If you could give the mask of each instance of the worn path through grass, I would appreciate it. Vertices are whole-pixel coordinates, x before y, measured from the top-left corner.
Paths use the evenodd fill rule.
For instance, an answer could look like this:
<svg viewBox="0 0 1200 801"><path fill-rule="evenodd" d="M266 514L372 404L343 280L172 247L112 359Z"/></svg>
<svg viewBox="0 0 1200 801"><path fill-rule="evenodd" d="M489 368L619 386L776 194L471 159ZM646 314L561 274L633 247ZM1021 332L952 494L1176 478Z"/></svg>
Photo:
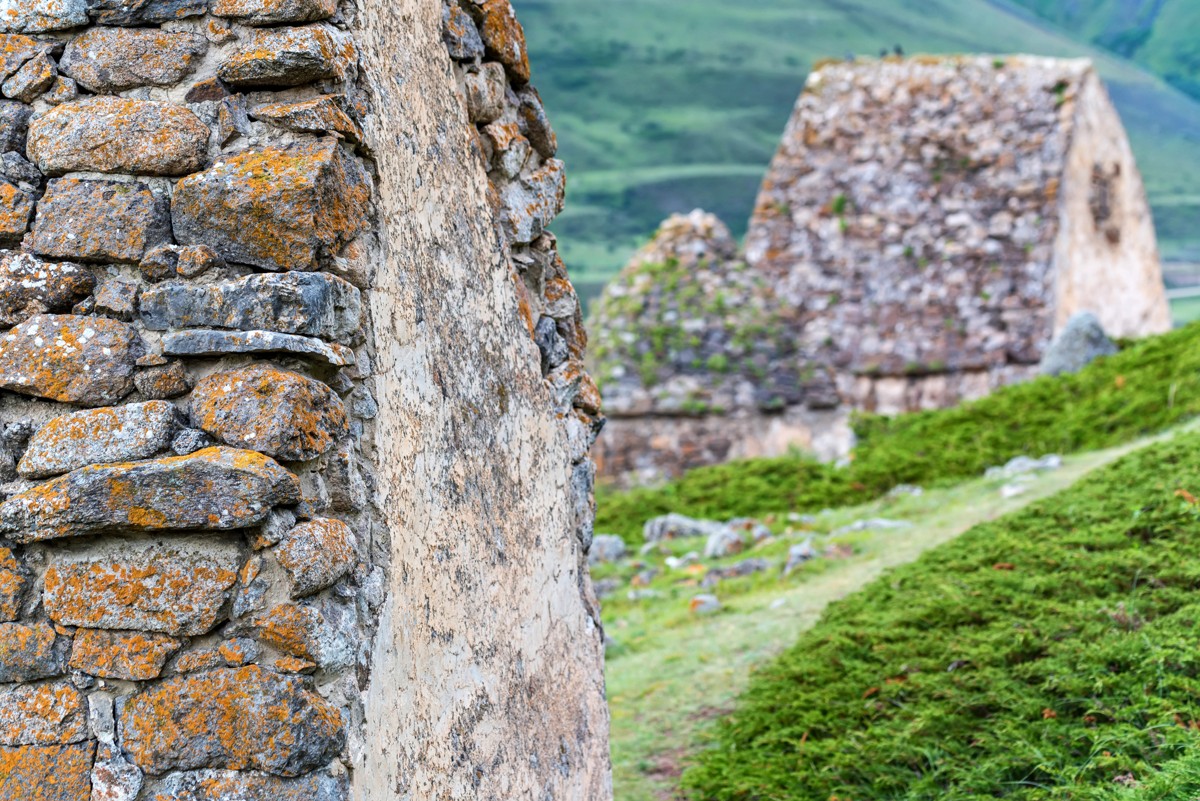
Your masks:
<svg viewBox="0 0 1200 801"><path fill-rule="evenodd" d="M820 560L820 567L798 579L780 580L776 570L766 577L725 581L715 591L722 599L723 611L709 617L695 617L685 612L688 599L701 590L685 585L658 598L634 603L622 596L606 606L604 616L607 633L616 643L608 659L607 680L612 722L612 748L616 801L659 801L675 797L678 775L713 719L729 711L753 670L796 642L798 635L816 622L827 605L859 589L890 568L915 560L921 553L953 539L978 524L998 518L1065 489L1089 473L1134 450L1174 435L1170 433L1119 447L1065 458L1062 469L1040 475L1023 494L1004 499L1000 492L1004 479L975 479L954 487L829 512L819 517L819 529L830 530L860 519L882 517L913 522L912 528L869 531L852 535L855 556L841 561ZM794 534L788 542L763 547L777 551L801 538ZM726 562L760 555L754 549Z"/></svg>

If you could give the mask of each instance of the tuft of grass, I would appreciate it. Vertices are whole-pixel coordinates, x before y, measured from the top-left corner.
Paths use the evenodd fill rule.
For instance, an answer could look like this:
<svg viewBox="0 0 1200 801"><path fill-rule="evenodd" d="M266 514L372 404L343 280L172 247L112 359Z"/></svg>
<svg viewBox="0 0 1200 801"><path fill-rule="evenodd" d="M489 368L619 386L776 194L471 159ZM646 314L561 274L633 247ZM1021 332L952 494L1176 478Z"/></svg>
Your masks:
<svg viewBox="0 0 1200 801"><path fill-rule="evenodd" d="M1200 323L1164 335L1136 342L1114 356L1099 359L1077 374L1037 379L1003 389L983 399L951 409L890 417L861 416L854 423L859 442L850 465L841 469L798 454L780 458L747 460L697 469L664 486L619 492L599 487L597 530L620 534L633 544L640 541L643 522L655 516L673 512L714 519L796 511L811 511L863 502L881 496L898 484L942 485L977 475L1016 456L1074 453L1113 446L1165 429L1200 413Z"/></svg>
<svg viewBox="0 0 1200 801"><path fill-rule="evenodd" d="M733 714L718 725L712 742L683 783L697 801L852 799L859 801L990 798L1125 801L1192 797L1200 787L1200 654L1194 641L1200 610L1200 511L1193 493L1200 493L1200 436L1192 434L1132 454L1062 493L1012 516L981 525L828 608L822 620L786 653L755 676Z"/></svg>

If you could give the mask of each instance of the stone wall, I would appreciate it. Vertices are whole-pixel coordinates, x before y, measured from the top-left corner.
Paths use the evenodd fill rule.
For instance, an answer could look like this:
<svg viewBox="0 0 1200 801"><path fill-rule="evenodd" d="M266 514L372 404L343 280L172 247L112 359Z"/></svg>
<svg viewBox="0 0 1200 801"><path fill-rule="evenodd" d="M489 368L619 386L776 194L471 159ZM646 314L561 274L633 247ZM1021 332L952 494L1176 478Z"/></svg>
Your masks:
<svg viewBox="0 0 1200 801"><path fill-rule="evenodd" d="M530 78L520 30L507 0L444 6L437 0L16 0L4 7L0 92L0 240L0 421L0 798L34 801L231 801L453 797L609 797L600 629L584 571L592 515L590 446L599 425L596 395L580 365L585 343L574 293L545 226L562 206L562 166Z"/></svg>
<svg viewBox="0 0 1200 801"><path fill-rule="evenodd" d="M690 454L778 452L828 437L803 425L780 425L770 417L812 407L808 386L814 381L820 406L890 413L951 406L1036 374L1045 348L1073 313L1092 310L1112 336L1133 337L1166 331L1170 324L1150 212L1128 141L1101 82L1089 62L990 56L829 63L816 69L807 81L757 200L743 254L724 254L710 270L737 280L705 290L711 299L753 281L768 305L753 318L770 326L769 336L742 337L759 343L757 351L725 347L721 322L681 313L674 327L693 326L681 346L669 345L653 358L656 370L639 370L655 342L656 308L684 309L685 281L674 287L639 288L636 275L647 272L643 254L636 258L600 302L595 368L613 420L600 445L606 472L616 477L636 463L639 477L675 475L693 462L673 452L645 453L645 426L632 426L625 418L654 417L662 438L691 443ZM735 421L716 442L705 439L721 425L696 422L697 413ZM700 361L689 360L688 342L712 346ZM681 414L678 388L686 385L688 408Z"/></svg>

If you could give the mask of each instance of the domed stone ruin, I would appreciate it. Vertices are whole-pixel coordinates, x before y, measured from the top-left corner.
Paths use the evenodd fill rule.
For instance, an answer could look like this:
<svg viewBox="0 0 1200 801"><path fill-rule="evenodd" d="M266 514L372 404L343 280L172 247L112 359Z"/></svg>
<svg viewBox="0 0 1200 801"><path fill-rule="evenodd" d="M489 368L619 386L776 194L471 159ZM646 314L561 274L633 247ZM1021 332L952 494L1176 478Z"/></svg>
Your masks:
<svg viewBox="0 0 1200 801"><path fill-rule="evenodd" d="M563 206L563 170L509 0L80 0L11 0L0 17L0 319L0 798L12 801L365 801L404 798L611 798L600 620L585 569L593 511L590 447L600 426L598 392L582 366L586 341L578 302L547 225Z"/></svg>
<svg viewBox="0 0 1200 801"><path fill-rule="evenodd" d="M1017 56L894 59L824 64L810 75L761 190L740 256L724 234L718 247L707 247L705 275L737 275L735 288L752 284L764 311L697 317L681 311L665 324L659 309L683 309L695 280L651 281L647 264L671 265L673 252L694 247L723 226L703 214L672 220L606 291L596 315L595 368L611 419L598 447L602 473L627 480L651 480L729 458L781 454L796 446L829 458L851 446L847 420L853 410L887 413L946 407L1036 375L1045 348L1076 312L1092 311L1110 336L1133 337L1166 331L1170 325L1151 214L1128 141L1100 80L1089 62ZM708 278L706 298L725 297L721 278ZM759 338L744 327L747 319L770 330ZM654 335L664 324L686 332L685 336ZM706 343L701 359L693 358L695 341Z"/></svg>

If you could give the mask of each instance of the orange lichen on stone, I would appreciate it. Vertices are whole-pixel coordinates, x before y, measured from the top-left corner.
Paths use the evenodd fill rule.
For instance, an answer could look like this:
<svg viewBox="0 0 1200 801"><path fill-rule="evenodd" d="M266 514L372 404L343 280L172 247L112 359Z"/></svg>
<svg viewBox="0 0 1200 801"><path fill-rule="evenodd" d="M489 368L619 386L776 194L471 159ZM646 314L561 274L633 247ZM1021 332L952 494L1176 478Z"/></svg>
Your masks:
<svg viewBox="0 0 1200 801"><path fill-rule="evenodd" d="M93 741L64 746L43 746L8 748L0 748L0 798L16 801L90 801L92 795L91 778L92 764L96 746Z"/></svg>
<svg viewBox="0 0 1200 801"><path fill-rule="evenodd" d="M277 125L288 130L304 133L337 133L353 143L361 141L363 134L357 123L341 108L335 96L326 95L318 98L296 102L276 103L256 107L249 113L252 118Z"/></svg>
<svg viewBox="0 0 1200 801"><path fill-rule="evenodd" d="M83 87L100 94L116 92L148 85L167 86L175 83L193 70L206 52L208 44L203 36L190 32L169 32L154 28L96 27L78 36L67 45L59 67Z"/></svg>
<svg viewBox="0 0 1200 801"><path fill-rule="evenodd" d="M339 712L298 678L276 675L254 665L237 669L223 669L166 680L128 699L118 712L123 747L139 767L153 774L202 768L254 769L285 777L297 776L325 765L344 748L345 734Z"/></svg>
<svg viewBox="0 0 1200 801"><path fill-rule="evenodd" d="M0 341L0 388L57 401L85 405L101 405L118 401L133 389L132 375L136 358L141 355L143 345L135 329L115 320L67 315L36 315L8 332Z"/></svg>
<svg viewBox="0 0 1200 801"><path fill-rule="evenodd" d="M501 62L516 83L523 84L529 81L531 74L524 31L516 16L510 0L484 0L481 7L483 17L480 32L488 52Z"/></svg>
<svg viewBox="0 0 1200 801"><path fill-rule="evenodd" d="M290 530L276 549L276 557L293 581L292 597L297 598L309 595L332 586L351 571L356 559L356 546L354 534L350 527L341 521L333 519L320 519L301 524Z"/></svg>
<svg viewBox="0 0 1200 801"><path fill-rule="evenodd" d="M67 744L83 741L88 737L86 698L69 681L37 685L18 685L0 692L0 745L12 746Z"/></svg>
<svg viewBox="0 0 1200 801"><path fill-rule="evenodd" d="M168 103L116 97L90 97L58 106L35 118L29 127L28 154L44 173L54 175L77 171L175 176L188 174L202 168L207 160L209 128L188 109Z"/></svg>
<svg viewBox="0 0 1200 801"><path fill-rule="evenodd" d="M96 677L136 681L145 681L160 677L164 665L169 656L181 647L182 641L168 636L138 632L119 632L84 629L76 633L70 663L71 668Z"/></svg>
<svg viewBox="0 0 1200 801"><path fill-rule="evenodd" d="M0 529L21 543L115 531L224 530L241 528L262 522L274 505L289 505L300 501L299 479L270 458L256 452L217 447L208 448L186 456L82 468L13 497L0 506Z"/></svg>
<svg viewBox="0 0 1200 801"><path fill-rule="evenodd" d="M220 621L223 607L236 580L241 561L237 549L231 546L208 546L189 549L152 545L137 549L129 547L111 556L97 556L55 563L46 571L44 597L47 614L57 623L95 629L130 630L161 633L173 636L194 636L206 633Z"/></svg>
<svg viewBox="0 0 1200 801"><path fill-rule="evenodd" d="M192 397L191 417L194 425L227 444L253 449L286 461L301 461L313 459L329 450L338 438L349 432L349 422L341 399L324 384L296 373L261 364L208 376L198 384Z"/></svg>
<svg viewBox="0 0 1200 801"><path fill-rule="evenodd" d="M0 623L13 621L18 618L22 599L31 582L31 577L22 563L18 561L14 553L11 549L0 547Z"/></svg>
<svg viewBox="0 0 1200 801"><path fill-rule="evenodd" d="M283 604L274 608L269 612L255 621L255 626L262 641L286 655L313 662L317 660L316 647L313 637L314 630L320 623L320 614L314 610L294 604Z"/></svg>
<svg viewBox="0 0 1200 801"><path fill-rule="evenodd" d="M203 244L211 247L229 262L248 264L270 270L312 270L365 229L371 192L370 181L360 164L340 146L337 139L331 137L286 148L263 148L220 160L209 170L185 178L177 184L173 210L174 231L181 244Z"/></svg>
<svg viewBox="0 0 1200 801"><path fill-rule="evenodd" d="M13 623L0 624L0 683L32 681L61 675L65 665L65 647L61 647L55 629L44 623L29 624ZM63 646L70 645L64 640Z"/></svg>

